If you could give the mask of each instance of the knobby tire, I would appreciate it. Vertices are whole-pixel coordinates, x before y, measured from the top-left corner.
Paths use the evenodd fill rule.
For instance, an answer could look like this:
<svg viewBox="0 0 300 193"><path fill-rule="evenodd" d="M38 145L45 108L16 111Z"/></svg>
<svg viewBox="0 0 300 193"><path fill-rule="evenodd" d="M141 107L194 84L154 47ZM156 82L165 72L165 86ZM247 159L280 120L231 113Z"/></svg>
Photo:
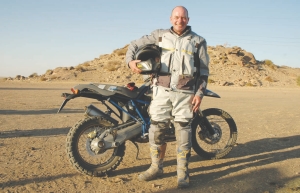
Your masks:
<svg viewBox="0 0 300 193"><path fill-rule="evenodd" d="M105 162L101 163L97 162L97 156L103 156L101 155L94 155L87 154L88 150L80 152L80 150L88 147L81 147L85 145L79 145L81 137L88 139L82 134L86 131L91 128L91 132L95 127L99 130L113 126L113 124L107 120L102 117L88 117L76 123L70 130L67 136L66 142L66 146L67 156L70 162L77 171L83 174L91 176L102 176L117 168L122 160L125 153L125 143L122 144L116 148L110 150L108 151L112 151L112 154ZM92 164L88 159L89 155L91 159L96 159ZM106 153L104 151L103 155Z"/></svg>
<svg viewBox="0 0 300 193"><path fill-rule="evenodd" d="M198 134L199 130L203 130L205 126L202 119L197 116L192 123L192 146L195 152L200 156L205 159L217 159L222 158L228 154L232 149L236 142L237 138L237 128L235 123L232 117L226 112L220 109L214 108L210 108L203 111L204 117L205 115L213 126L215 125L223 131L223 135L217 144L208 144L205 140L201 140ZM224 140L224 144L220 143ZM225 132L228 133L226 137ZM217 119L219 121L213 121Z"/></svg>

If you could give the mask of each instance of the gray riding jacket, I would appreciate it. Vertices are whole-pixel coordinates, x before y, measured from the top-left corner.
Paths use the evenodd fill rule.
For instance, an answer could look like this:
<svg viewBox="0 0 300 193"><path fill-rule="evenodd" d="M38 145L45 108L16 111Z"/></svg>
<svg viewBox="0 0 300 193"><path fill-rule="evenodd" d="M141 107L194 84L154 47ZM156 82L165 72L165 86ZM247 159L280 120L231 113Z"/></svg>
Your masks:
<svg viewBox="0 0 300 193"><path fill-rule="evenodd" d="M161 68L160 72L171 74L168 76L159 76L153 79L153 84L159 86L163 86L172 90L181 92L181 91L194 93L202 98L207 82L207 78L209 74L209 57L207 53L207 47L206 40L192 31L190 26L187 26L185 32L179 36L172 29L160 29L153 31L150 35L146 35L138 39L131 42L128 48L125 59L127 65L130 61L135 60L135 54L139 47L148 44L155 44L162 48L161 63ZM197 69L194 65L194 57L199 57L200 63L200 72L197 72ZM194 78L198 77L196 81Z"/></svg>

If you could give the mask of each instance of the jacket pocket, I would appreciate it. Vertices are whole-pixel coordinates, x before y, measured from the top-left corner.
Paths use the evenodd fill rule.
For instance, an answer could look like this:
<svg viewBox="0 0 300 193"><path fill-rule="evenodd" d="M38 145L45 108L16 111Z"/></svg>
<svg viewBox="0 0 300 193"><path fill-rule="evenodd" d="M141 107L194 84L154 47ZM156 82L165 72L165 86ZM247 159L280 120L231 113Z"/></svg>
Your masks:
<svg viewBox="0 0 300 193"><path fill-rule="evenodd" d="M171 75L168 75L164 76L158 76L156 85L158 86L162 86L168 88L170 88Z"/></svg>
<svg viewBox="0 0 300 193"><path fill-rule="evenodd" d="M178 84L176 86L177 89L186 90L192 90L194 85L195 85L195 78L193 76L189 75L180 75L179 77Z"/></svg>

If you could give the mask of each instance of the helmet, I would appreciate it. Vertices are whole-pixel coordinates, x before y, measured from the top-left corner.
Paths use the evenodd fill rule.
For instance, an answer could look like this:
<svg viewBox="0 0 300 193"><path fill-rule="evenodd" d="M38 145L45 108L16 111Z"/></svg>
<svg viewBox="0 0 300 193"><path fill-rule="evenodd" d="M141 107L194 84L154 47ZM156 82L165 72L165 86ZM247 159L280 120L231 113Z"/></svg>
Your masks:
<svg viewBox="0 0 300 193"><path fill-rule="evenodd" d="M146 44L146 45L139 47L135 55L135 59L137 60L141 60L141 62L137 63L137 67L142 70L141 74L150 74L155 73L159 71L161 66L160 59L161 55L161 51L160 47L154 44Z"/></svg>

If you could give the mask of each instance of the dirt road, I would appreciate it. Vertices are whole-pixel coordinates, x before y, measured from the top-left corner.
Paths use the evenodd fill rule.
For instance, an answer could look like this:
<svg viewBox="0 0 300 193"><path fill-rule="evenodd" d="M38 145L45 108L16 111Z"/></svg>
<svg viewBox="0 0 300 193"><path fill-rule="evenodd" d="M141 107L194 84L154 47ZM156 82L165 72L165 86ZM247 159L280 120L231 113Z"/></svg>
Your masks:
<svg viewBox="0 0 300 193"><path fill-rule="evenodd" d="M177 190L176 185L176 164L175 143L168 143L165 165L165 174L162 178L149 182L139 182L136 175L148 168L150 162L147 144L141 144L139 159L135 160L136 149L131 143L126 144L126 151L124 159L120 166L111 175L101 178L94 178L80 174L68 162L65 151L65 138L70 127L83 117L83 107L89 104L92 100L82 99L71 100L61 114L56 113L62 101L60 94L68 91L75 83L36 83L0 82L0 192L154 192L214 192L219 193L236 192L247 193L300 192L300 88L266 88L208 87L221 95L222 99L205 98L202 104L202 109L213 107L221 108L230 113L235 120L238 128L238 144L226 158L219 160L203 160L193 152L190 165L190 188L185 190Z"/></svg>

